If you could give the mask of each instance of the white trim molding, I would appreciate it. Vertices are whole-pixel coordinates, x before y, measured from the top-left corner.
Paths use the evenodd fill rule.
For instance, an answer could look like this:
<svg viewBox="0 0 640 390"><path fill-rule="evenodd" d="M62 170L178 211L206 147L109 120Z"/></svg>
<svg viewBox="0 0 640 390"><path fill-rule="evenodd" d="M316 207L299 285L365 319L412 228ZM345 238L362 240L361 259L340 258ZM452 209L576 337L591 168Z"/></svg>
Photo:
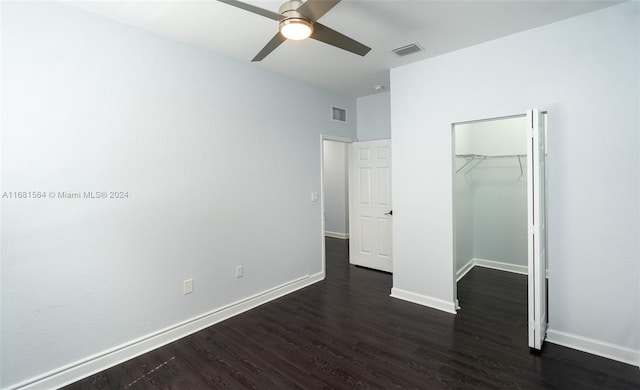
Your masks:
<svg viewBox="0 0 640 390"><path fill-rule="evenodd" d="M451 302L439 299L408 291L396 288L392 288L390 296L399 299L447 312L452 314L456 314L456 306L455 302Z"/></svg>
<svg viewBox="0 0 640 390"><path fill-rule="evenodd" d="M632 365L640 367L640 351L631 349L621 346L589 338L575 335L559 331L548 329L546 341L552 343L603 357Z"/></svg>
<svg viewBox="0 0 640 390"><path fill-rule="evenodd" d="M321 136L321 140L325 140L341 142L348 143L356 142L356 139L349 138L331 135L323 134Z"/></svg>
<svg viewBox="0 0 640 390"><path fill-rule="evenodd" d="M111 349L15 385L6 390L29 390L58 388L62 387L136 357L213 325L266 303L323 280L325 276L324 271L313 275L307 275L224 306L188 320L158 331Z"/></svg>
<svg viewBox="0 0 640 390"><path fill-rule="evenodd" d="M471 258L461 269L456 272L456 282L459 282L473 267L477 266L509 272L525 275L528 275L528 266L518 265L490 260L475 258ZM546 278L549 279L549 271L547 268L546 273Z"/></svg>
<svg viewBox="0 0 640 390"><path fill-rule="evenodd" d="M456 276L456 282L459 282L468 272L472 270L475 265L474 259L470 259L460 270L457 271Z"/></svg>
<svg viewBox="0 0 640 390"><path fill-rule="evenodd" d="M477 266L509 272L526 275L528 274L528 267L526 266L518 265L507 263L490 260L476 258L472 258L471 260L464 265L461 269L457 271L456 276L456 281L460 281L473 267Z"/></svg>
<svg viewBox="0 0 640 390"><path fill-rule="evenodd" d="M325 231L325 236L328 237L340 239L349 239L349 234L347 233L339 233L337 232Z"/></svg>
<svg viewBox="0 0 640 390"><path fill-rule="evenodd" d="M528 266L524 265L517 265L509 263L501 262L490 260L475 258L471 260L473 260L475 265L487 268L499 270L509 272L526 275L528 274Z"/></svg>

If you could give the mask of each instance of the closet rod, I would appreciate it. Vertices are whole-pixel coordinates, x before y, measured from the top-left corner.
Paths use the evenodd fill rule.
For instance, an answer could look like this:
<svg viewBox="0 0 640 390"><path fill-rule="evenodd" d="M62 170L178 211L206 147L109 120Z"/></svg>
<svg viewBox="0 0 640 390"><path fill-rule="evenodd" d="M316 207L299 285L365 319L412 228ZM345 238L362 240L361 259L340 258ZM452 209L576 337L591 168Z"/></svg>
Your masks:
<svg viewBox="0 0 640 390"><path fill-rule="evenodd" d="M483 161L489 159L517 158L519 162L520 169L522 174L524 173L521 158L526 157L526 154L501 155L497 155L493 156L489 155L469 154L457 154L456 157L464 158L467 160L461 167L456 170L456 174L463 169L473 161L477 160L476 164L471 167L467 172L467 173L475 168Z"/></svg>

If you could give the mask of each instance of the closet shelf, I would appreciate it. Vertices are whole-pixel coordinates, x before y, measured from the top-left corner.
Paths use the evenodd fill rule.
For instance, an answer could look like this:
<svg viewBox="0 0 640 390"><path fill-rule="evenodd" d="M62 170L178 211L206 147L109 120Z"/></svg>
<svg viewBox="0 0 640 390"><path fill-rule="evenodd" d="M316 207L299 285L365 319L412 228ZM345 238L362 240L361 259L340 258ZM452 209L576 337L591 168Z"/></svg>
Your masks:
<svg viewBox="0 0 640 390"><path fill-rule="evenodd" d="M524 173L522 163L522 158L526 158L526 154L502 155L491 155L469 154L457 154L456 157L463 158L467 160L461 167L456 170L456 174L459 172L475 160L476 162L467 172L467 173L474 169L481 163L486 160L494 159L517 158L519 163L520 169L522 175Z"/></svg>

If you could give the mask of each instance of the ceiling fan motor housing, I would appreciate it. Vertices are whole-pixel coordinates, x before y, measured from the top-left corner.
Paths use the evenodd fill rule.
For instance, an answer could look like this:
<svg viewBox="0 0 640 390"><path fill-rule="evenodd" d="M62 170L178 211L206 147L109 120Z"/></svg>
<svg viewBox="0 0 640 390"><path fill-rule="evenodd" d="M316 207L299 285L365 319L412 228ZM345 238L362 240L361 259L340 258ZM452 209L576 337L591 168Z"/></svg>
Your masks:
<svg viewBox="0 0 640 390"><path fill-rule="evenodd" d="M299 0L292 0L283 4L279 9L280 14L284 17L279 21L279 28L281 32L287 27L300 26L302 25L307 27L310 35L313 31L313 22L308 18L296 10L304 3ZM308 37L307 35L300 39ZM285 36L287 35L283 33Z"/></svg>

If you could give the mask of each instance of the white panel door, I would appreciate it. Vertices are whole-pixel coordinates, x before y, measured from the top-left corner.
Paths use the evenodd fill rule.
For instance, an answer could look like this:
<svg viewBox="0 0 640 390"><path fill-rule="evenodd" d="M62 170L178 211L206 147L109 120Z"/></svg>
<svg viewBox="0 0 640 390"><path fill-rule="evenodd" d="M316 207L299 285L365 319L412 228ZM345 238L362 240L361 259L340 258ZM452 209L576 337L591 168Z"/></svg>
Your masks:
<svg viewBox="0 0 640 390"><path fill-rule="evenodd" d="M529 347L540 350L546 335L547 324L546 291L546 260L545 181L545 114L537 110L530 110L527 114L529 129L527 138L528 146L527 152L528 186L528 223L529 227L528 242L528 293Z"/></svg>
<svg viewBox="0 0 640 390"><path fill-rule="evenodd" d="M355 142L350 145L350 189L349 216L350 248L350 263L356 265L367 267L392 273L392 213L391 190L391 140L383 140L360 142Z"/></svg>

